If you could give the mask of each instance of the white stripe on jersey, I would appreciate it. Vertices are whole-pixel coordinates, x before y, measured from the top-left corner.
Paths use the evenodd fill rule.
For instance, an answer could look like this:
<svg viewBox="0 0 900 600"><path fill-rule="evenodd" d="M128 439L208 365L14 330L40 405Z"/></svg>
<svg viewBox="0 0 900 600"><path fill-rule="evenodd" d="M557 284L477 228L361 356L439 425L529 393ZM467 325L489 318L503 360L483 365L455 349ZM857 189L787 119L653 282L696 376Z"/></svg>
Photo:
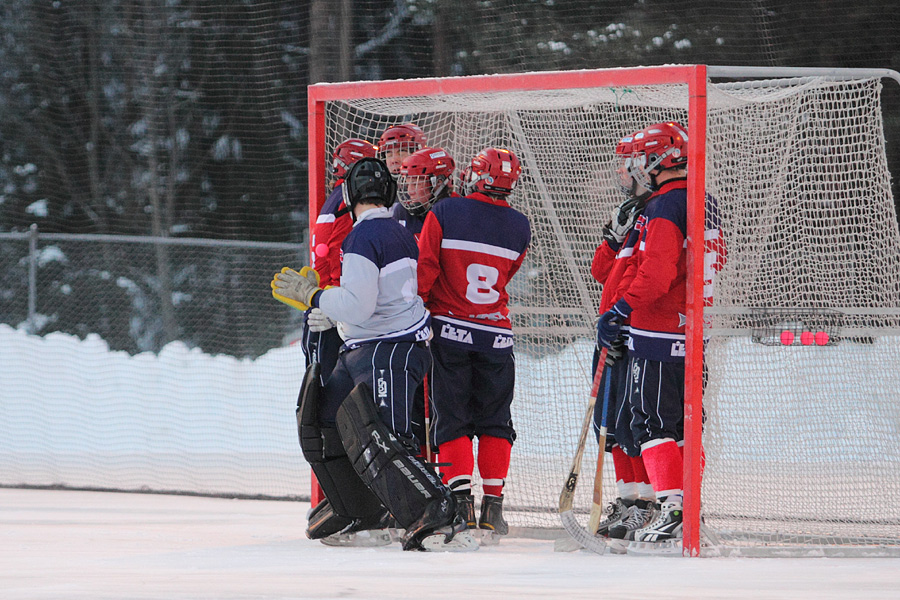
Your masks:
<svg viewBox="0 0 900 600"><path fill-rule="evenodd" d="M435 315L432 320L441 321L475 329L478 329L494 333L509 335L513 334L511 329L509 329L489 326L452 318L444 315Z"/></svg>
<svg viewBox="0 0 900 600"><path fill-rule="evenodd" d="M627 247L622 249L617 255L618 258L624 258L632 256L634 252L634 248L632 245L631 247Z"/></svg>
<svg viewBox="0 0 900 600"><path fill-rule="evenodd" d="M512 250L488 244L464 240L448 239L444 238L441 243L441 248L471 251L516 261L519 257L520 253Z"/></svg>
<svg viewBox="0 0 900 600"><path fill-rule="evenodd" d="M669 333L656 332L639 329L632 326L630 331L635 334L643 337L667 339L685 341L685 334Z"/></svg>
<svg viewBox="0 0 900 600"><path fill-rule="evenodd" d="M334 214L320 214L316 221L317 224L324 223L328 223L335 222L336 218Z"/></svg>
<svg viewBox="0 0 900 600"><path fill-rule="evenodd" d="M379 273L379 277L384 277L390 274L404 269L405 268L410 268L416 271L417 265L417 261L408 257L404 257L382 267Z"/></svg>

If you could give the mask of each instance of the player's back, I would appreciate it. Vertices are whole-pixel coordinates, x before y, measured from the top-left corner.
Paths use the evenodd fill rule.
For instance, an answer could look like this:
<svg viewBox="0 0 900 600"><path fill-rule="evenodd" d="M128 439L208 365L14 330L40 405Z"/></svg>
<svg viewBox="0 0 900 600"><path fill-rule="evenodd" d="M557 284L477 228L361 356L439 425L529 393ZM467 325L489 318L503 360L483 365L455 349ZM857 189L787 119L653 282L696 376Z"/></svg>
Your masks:
<svg viewBox="0 0 900 600"><path fill-rule="evenodd" d="M493 199L478 192L466 197L447 198L433 208L431 214L440 226L441 235L439 252L440 258L439 272L429 293L429 304L433 314L454 315L465 319L491 321L508 327L507 293L506 286L521 264L530 241L531 233L528 219L502 199ZM433 243L423 239L422 245Z"/></svg>

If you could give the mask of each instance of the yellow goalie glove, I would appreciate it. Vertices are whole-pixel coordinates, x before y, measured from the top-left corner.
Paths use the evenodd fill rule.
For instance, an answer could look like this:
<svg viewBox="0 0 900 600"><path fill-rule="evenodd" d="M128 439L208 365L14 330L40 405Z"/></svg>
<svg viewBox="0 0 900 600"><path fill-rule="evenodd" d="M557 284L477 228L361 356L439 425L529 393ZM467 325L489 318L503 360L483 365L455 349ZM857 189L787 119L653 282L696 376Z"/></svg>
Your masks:
<svg viewBox="0 0 900 600"><path fill-rule="evenodd" d="M274 298L298 310L305 311L310 307L313 295L322 288L319 287L320 277L316 270L308 266L303 266L299 272L285 266L280 272L276 273L270 285Z"/></svg>

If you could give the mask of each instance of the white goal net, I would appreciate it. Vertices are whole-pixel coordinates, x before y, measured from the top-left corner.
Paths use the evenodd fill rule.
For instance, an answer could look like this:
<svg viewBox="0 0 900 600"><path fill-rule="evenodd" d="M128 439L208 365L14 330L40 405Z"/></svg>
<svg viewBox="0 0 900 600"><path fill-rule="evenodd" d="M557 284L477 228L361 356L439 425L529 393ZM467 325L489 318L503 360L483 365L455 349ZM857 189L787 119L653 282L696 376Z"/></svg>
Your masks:
<svg viewBox="0 0 900 600"><path fill-rule="evenodd" d="M803 77L708 84L706 186L718 205L729 258L716 282L714 306L706 314L708 384L704 393L706 470L702 486L704 532L716 536L718 544L751 553L763 548L883 548L900 545L900 508L878 500L900 493L900 238L885 156L878 77ZM614 177L614 146L621 137L657 121L676 120L691 128L687 84L532 89L491 91L489 77L482 92L404 94L402 83L345 98L326 88L324 143L312 160L326 161L335 145L352 136L376 141L387 126L412 121L424 129L429 145L446 148L462 167L484 146L510 147L521 159L524 172L510 202L530 218L535 236L525 264L510 286L518 375L513 415L518 433L506 493L513 526L553 527L559 494L573 454L590 387L593 332L601 288L590 276L590 263L612 208L621 200ZM586 463L576 504L586 514L593 469ZM611 464L607 465L604 497L615 498ZM794 335L794 343L782 344L784 330Z"/></svg>

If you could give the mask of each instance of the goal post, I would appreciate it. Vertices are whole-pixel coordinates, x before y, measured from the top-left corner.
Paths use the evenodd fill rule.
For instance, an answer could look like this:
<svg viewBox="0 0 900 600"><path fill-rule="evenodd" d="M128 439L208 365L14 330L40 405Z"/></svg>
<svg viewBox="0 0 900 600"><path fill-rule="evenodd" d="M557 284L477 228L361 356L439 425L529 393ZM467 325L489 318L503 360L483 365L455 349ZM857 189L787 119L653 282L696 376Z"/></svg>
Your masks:
<svg viewBox="0 0 900 600"><path fill-rule="evenodd" d="M308 88L310 231L326 196L328 162L335 145L352 136L376 142L385 127L411 121L423 128L429 145L447 148L461 169L484 145L506 146L518 153L524 170L510 203L530 218L534 231L531 251L509 290L516 346L518 380L513 410L518 433L506 495L513 527L554 527L555 503L575 441L582 402L590 382L590 364L600 287L590 276L590 263L604 222L620 199L614 181L614 147L619 138L656 121L679 120L689 130L685 395L685 554L733 552L764 554L778 552L900 550L900 511L863 494L878 489L888 497L900 491L900 402L891 402L900 386L900 342L900 237L886 162L880 100L881 78L900 78L889 70L770 68L679 65L389 81L315 84ZM704 307L704 236L707 198L715 197L729 258L717 279L713 307ZM871 429L829 432L848 446L845 455L824 446L820 406L827 406L835 428L870 420ZM841 372L843 361L858 364L859 387L854 390ZM797 343L768 343L783 330L796 332ZM604 497L616 497L611 466L606 472ZM587 513L590 499L585 490L575 501ZM714 550L701 530L701 508L705 531L715 535ZM785 444L801 448L793 455L782 451ZM794 426L806 418L815 428Z"/></svg>

